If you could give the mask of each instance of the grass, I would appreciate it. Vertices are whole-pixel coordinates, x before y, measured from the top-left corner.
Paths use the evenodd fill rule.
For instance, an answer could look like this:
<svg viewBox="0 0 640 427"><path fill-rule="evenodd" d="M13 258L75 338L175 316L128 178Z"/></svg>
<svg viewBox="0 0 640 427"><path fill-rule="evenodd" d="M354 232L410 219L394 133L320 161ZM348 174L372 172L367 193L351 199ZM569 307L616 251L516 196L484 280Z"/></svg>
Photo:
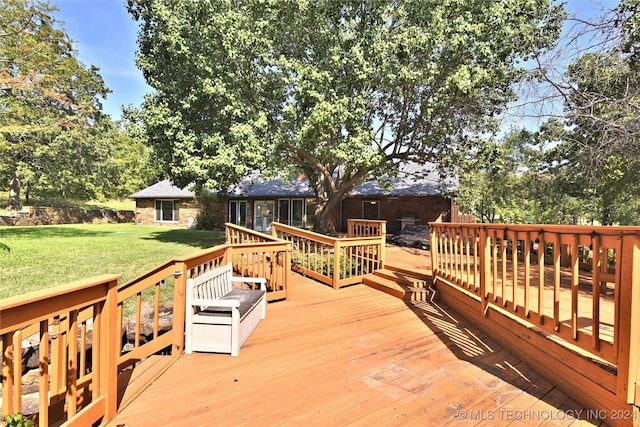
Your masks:
<svg viewBox="0 0 640 427"><path fill-rule="evenodd" d="M129 224L81 224L73 225L27 227L0 227L0 242L10 250L0 250L0 299L63 284L101 274L122 274L121 284L173 258L197 252L224 242L224 234L219 231L196 231Z"/></svg>

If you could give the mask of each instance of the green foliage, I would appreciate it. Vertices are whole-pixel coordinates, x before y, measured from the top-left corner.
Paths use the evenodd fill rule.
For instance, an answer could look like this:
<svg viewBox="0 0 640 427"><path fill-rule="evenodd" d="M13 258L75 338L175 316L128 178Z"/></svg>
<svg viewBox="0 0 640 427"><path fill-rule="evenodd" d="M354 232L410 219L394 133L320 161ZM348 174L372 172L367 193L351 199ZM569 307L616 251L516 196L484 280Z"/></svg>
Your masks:
<svg viewBox="0 0 640 427"><path fill-rule="evenodd" d="M624 39L623 38L622 50L629 55L629 64L632 68L637 69L640 62L640 2L637 0L622 0L617 9L620 14L619 22L621 27Z"/></svg>
<svg viewBox="0 0 640 427"><path fill-rule="evenodd" d="M589 212L590 207L576 197L571 195L556 176L545 171L545 152L540 145L541 134L522 130L514 130L499 142L486 145L483 151L479 152L467 171L460 178L460 188L456 201L463 211L473 213L481 222L566 224L575 223Z"/></svg>
<svg viewBox="0 0 640 427"><path fill-rule="evenodd" d="M20 195L23 179L32 180L44 169L64 168L68 158L57 159L54 164L46 164L41 160L42 152L55 152L66 145L74 143L68 139L57 140L62 134L73 131L75 143L84 142L83 137L92 134L92 129L101 119L99 98L107 95L107 91L96 67L86 67L78 61L72 47L72 42L51 16L52 7L43 2L24 0L6 0L0 10L0 26L3 30L0 36L0 86L2 90L0 97L3 118L0 129L0 175L6 178L11 177L9 204L17 208L21 205Z"/></svg>
<svg viewBox="0 0 640 427"><path fill-rule="evenodd" d="M155 165L151 161L151 150L135 132L135 126L126 122L115 126L110 119L101 113L102 106L100 100L109 92L96 67L83 65L77 58L70 39L51 14L54 9L45 2L26 0L6 0L0 10L0 103L2 118L0 125L0 188L10 189L9 206L19 208L22 203L22 191L27 197L44 198L56 197L79 200L121 198L145 187L158 176Z"/></svg>
<svg viewBox="0 0 640 427"><path fill-rule="evenodd" d="M334 278L334 260L333 256L325 255L314 253L305 253L298 248L295 244L292 253L292 265L301 267L306 270L312 271L330 278ZM356 258L341 254L339 258L340 271L340 275L339 279L343 279L351 277L358 274L367 274L367 269L363 265L362 261Z"/></svg>
<svg viewBox="0 0 640 427"><path fill-rule="evenodd" d="M35 425L35 422L27 417L20 413L18 413L11 415L1 415L0 418L2 419L4 427L31 427Z"/></svg>
<svg viewBox="0 0 640 427"><path fill-rule="evenodd" d="M495 2L446 0L349 2L333 1L287 2L187 2L176 0L128 0L128 10L140 24L138 65L155 93L146 99L142 115L146 133L170 177L179 187L190 183L216 190L224 189L251 169L305 173L317 195L318 216L314 222L317 231L331 231L331 212L357 183L395 171L400 161L438 161L443 166L452 165L481 139L472 136L495 130L493 118L514 96L511 85L526 74L521 64L530 54L550 48L557 37L563 15L561 7L546 1Z"/></svg>

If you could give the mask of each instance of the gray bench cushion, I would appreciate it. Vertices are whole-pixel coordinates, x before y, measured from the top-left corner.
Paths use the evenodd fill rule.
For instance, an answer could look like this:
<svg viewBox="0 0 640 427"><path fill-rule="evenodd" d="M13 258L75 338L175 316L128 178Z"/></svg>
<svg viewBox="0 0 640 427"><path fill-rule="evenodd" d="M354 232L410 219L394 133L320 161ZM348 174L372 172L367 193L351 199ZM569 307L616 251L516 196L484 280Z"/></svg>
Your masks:
<svg viewBox="0 0 640 427"><path fill-rule="evenodd" d="M240 301L239 312L241 320L247 312L267 293L263 290L237 289L233 289L219 300L236 300ZM218 316L223 315L231 316L231 307L218 307L212 306L206 308L198 313L198 315L214 315Z"/></svg>

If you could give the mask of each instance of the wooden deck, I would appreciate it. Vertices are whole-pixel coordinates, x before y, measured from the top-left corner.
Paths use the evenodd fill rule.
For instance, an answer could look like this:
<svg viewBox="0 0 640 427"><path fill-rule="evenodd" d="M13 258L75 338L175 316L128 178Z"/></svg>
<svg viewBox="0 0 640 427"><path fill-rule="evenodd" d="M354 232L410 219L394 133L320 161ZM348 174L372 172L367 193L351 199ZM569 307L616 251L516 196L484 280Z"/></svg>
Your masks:
<svg viewBox="0 0 640 427"><path fill-rule="evenodd" d="M130 393L122 402L119 414L108 426L175 426L298 425L315 426L338 425L515 425L599 425L597 421L575 419L578 414L588 415L584 409L446 306L438 303L405 302L363 285L356 285L337 290L294 273L288 300L269 304L266 319L262 321L235 358L228 355L199 353L182 357L153 375L155 381L140 393ZM391 248L387 253L389 262L408 268L430 270L429 259L422 250ZM146 364L160 366L144 361L136 369L144 372ZM145 374L134 374L130 378L141 378Z"/></svg>

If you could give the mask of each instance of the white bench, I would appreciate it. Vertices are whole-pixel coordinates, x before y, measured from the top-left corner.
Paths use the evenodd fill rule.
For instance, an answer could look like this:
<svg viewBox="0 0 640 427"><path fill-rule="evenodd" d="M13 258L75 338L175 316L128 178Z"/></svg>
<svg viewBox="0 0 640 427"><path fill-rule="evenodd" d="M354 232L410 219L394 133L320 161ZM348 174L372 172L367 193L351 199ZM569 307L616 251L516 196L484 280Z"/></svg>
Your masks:
<svg viewBox="0 0 640 427"><path fill-rule="evenodd" d="M261 320L265 318L266 308L266 278L232 277L233 268L231 263L209 271L195 278L187 280L186 298L185 353L190 354L195 351L225 353L229 353L234 357L238 357L240 348ZM253 283L260 284L260 289L238 289L233 287L233 283Z"/></svg>

